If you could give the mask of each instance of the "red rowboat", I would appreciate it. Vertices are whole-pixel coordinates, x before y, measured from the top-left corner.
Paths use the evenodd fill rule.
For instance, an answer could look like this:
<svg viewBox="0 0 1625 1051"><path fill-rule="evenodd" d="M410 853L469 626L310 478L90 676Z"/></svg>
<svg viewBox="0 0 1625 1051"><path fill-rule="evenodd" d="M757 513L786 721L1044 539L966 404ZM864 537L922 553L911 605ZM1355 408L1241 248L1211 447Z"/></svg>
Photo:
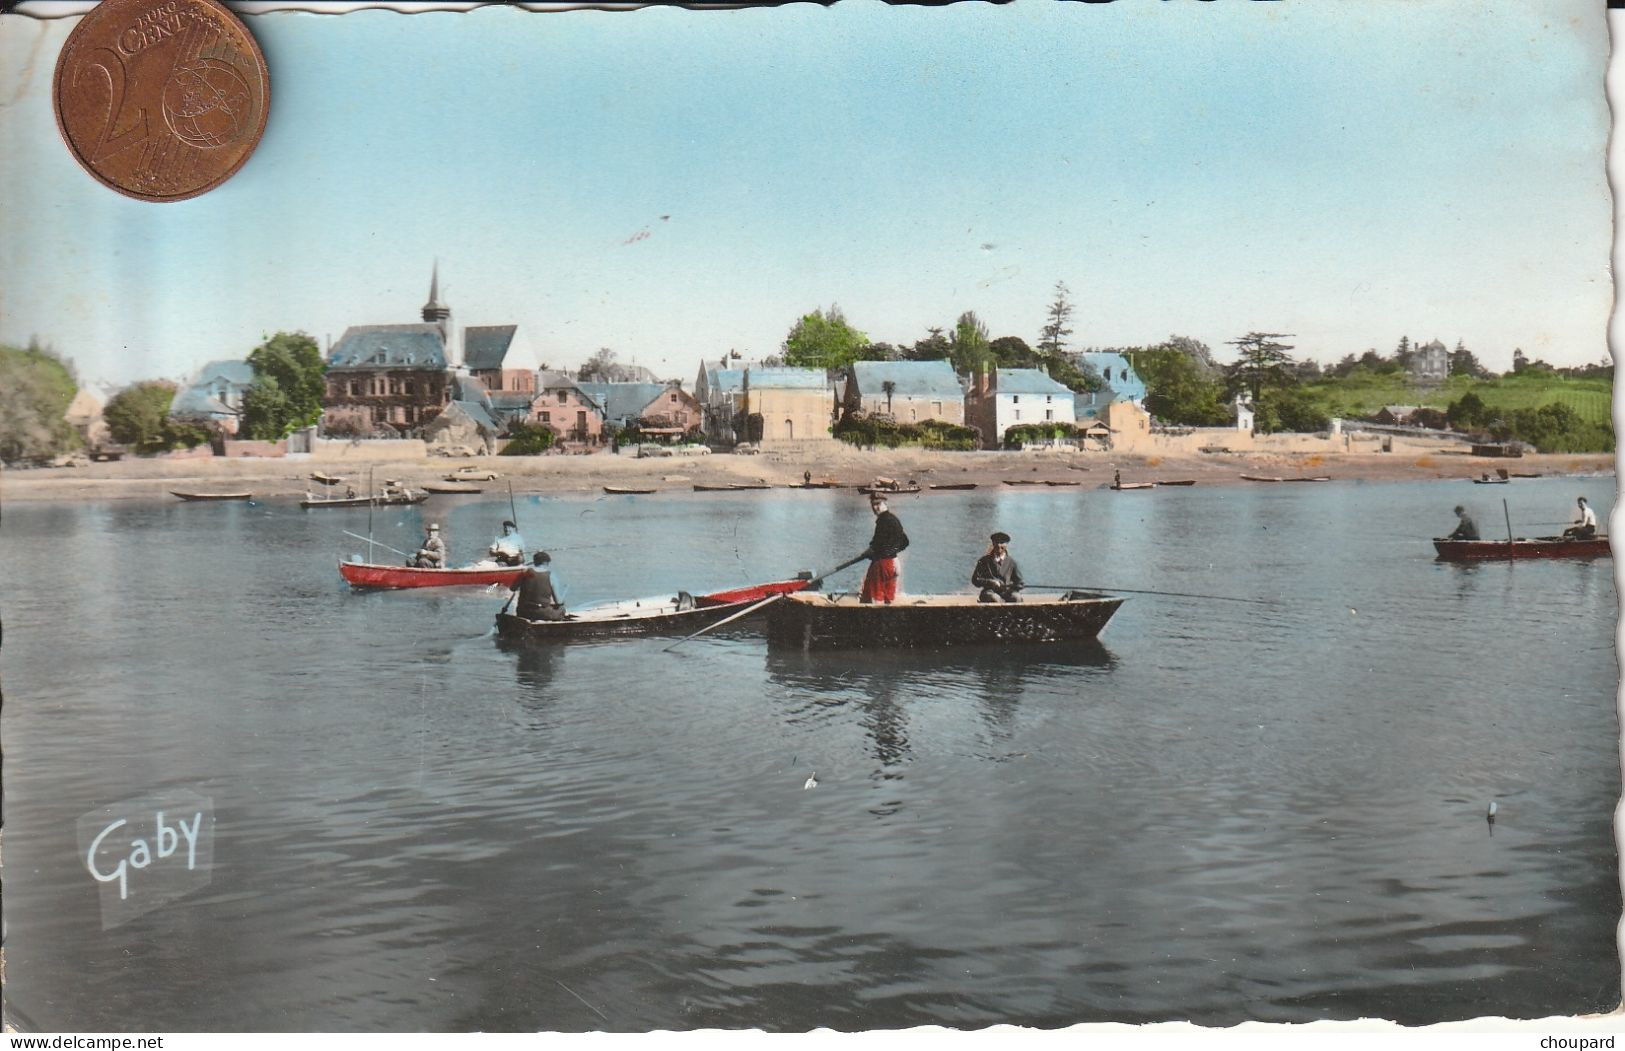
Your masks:
<svg viewBox="0 0 1625 1051"><path fill-rule="evenodd" d="M811 581L811 574L807 573L795 579L748 586L699 595L695 595L695 604L703 608L759 601L773 595L794 593L805 589Z"/></svg>
<svg viewBox="0 0 1625 1051"><path fill-rule="evenodd" d="M1591 538L1553 537L1521 538L1503 541L1487 540L1453 540L1440 538L1433 541L1440 561L1468 561L1549 558L1576 558L1609 557L1611 553L1607 536L1599 535Z"/></svg>
<svg viewBox="0 0 1625 1051"><path fill-rule="evenodd" d="M525 566L508 566L432 569L349 562L342 562L338 568L344 579L356 588L397 589L464 585L485 586L496 584L511 586L525 570Z"/></svg>

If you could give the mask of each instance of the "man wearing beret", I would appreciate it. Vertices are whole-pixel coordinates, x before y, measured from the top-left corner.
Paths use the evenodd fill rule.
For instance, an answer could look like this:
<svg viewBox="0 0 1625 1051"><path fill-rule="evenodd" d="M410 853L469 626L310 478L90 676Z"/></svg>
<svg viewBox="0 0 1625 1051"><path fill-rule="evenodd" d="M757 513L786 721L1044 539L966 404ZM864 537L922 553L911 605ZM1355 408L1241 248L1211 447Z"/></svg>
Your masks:
<svg viewBox="0 0 1625 1051"><path fill-rule="evenodd" d="M973 570L971 581L973 585L980 588L979 602L986 603L1004 602L1011 603L1020 601L1019 594L1024 585L1019 569L1014 559L1009 556L1007 546L1010 540L1009 535L1003 532L996 532L991 535L991 545L986 553L978 561Z"/></svg>

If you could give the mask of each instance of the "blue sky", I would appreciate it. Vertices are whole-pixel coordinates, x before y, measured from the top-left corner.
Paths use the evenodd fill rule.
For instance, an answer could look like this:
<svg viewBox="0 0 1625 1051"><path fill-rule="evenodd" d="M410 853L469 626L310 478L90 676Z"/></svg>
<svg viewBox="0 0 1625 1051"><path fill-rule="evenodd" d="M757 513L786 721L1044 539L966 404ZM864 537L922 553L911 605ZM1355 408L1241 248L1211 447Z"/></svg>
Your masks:
<svg viewBox="0 0 1625 1051"><path fill-rule="evenodd" d="M240 356L279 328L337 338L347 324L416 321L434 259L458 324L520 323L550 365L572 366L603 345L664 375L691 379L702 356L773 353L798 315L834 301L874 339L907 344L975 309L993 333L1035 340L1056 280L1073 289L1075 346L1148 345L1178 332L1214 346L1254 329L1293 333L1300 355L1326 361L1411 339L1464 340L1491 368L1509 368L1514 346L1560 365L1597 361L1606 354L1611 216L1603 159L1609 120L1601 87L1608 40L1601 5L1589 1L1329 4L1018 3L919 9L848 0L836 6L737 11L264 14L248 18L272 68L272 110L264 142L243 170L221 188L188 202L156 205L122 199L84 175L58 142L49 102L51 68L71 21L0 17L0 276L0 341L48 340L95 380L182 376L209 358Z"/></svg>

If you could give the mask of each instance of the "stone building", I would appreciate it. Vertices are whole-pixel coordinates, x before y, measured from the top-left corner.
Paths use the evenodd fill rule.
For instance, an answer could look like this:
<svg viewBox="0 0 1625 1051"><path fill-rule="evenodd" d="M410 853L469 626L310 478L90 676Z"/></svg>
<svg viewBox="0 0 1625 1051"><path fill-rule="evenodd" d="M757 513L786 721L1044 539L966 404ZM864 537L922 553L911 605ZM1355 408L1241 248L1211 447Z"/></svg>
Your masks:
<svg viewBox="0 0 1625 1051"><path fill-rule="evenodd" d="M851 366L845 381L841 402L842 409L847 412L861 411L870 416L885 416L899 423L915 423L925 420L937 420L956 425L965 424L965 392L951 364L944 360L930 361L858 361Z"/></svg>

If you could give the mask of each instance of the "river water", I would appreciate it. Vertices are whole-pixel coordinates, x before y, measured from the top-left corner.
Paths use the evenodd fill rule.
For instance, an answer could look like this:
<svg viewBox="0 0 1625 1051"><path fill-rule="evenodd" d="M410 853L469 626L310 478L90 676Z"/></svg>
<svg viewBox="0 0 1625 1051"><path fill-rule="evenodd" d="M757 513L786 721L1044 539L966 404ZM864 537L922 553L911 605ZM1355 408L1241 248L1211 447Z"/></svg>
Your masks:
<svg viewBox="0 0 1625 1051"><path fill-rule="evenodd" d="M1612 561L1440 565L1425 538L1453 527L1452 504L1471 504L1487 536L1503 530L1503 496L1519 534L1554 532L1582 491L1607 515L1613 478L1525 480L1495 488L1446 483L1288 485L1114 493L1089 488L926 493L894 504L914 543L904 557L904 591L961 590L992 529L1007 530L1028 581L1266 599L1272 604L1133 595L1094 646L811 655L770 651L759 636L614 642L506 649L488 631L502 597L482 590L355 594L337 577L336 560L365 549L366 510L309 512L281 504L8 505L0 538L4 628L6 999L16 1025L49 1030L446 1030L855 1029L1189 1019L1205 1025L1381 1016L1412 1024L1496 1014L1526 1017L1610 1010L1620 999L1613 931L1621 906L1610 811L1620 790ZM518 499L523 532L552 551L570 603L716 587L829 568L863 547L872 524L865 502L849 490ZM132 800L208 800L207 849L187 871L173 831L148 838L146 868L129 848L141 814L103 841L98 880L87 864L85 834ZM483 547L510 509L503 493L378 514L376 537L407 549L429 515L446 526L455 562ZM121 849L132 863L122 902L107 877Z"/></svg>

